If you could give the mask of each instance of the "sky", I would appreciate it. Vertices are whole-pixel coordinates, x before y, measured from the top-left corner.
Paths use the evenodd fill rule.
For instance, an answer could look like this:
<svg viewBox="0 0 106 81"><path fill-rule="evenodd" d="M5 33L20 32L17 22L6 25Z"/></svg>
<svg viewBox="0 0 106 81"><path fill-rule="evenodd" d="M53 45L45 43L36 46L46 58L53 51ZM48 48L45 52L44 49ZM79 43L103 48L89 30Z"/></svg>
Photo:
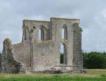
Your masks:
<svg viewBox="0 0 106 81"><path fill-rule="evenodd" d="M0 0L0 52L2 52L2 44L4 39L6 38L10 38L13 44L16 43L20 42L22 39L22 22L24 19L43 20L49 20L50 17L59 17L72 18L76 18L80 19L80 25L83 30L82 35L82 50L86 52L96 51L101 52L106 52L106 0Z"/></svg>

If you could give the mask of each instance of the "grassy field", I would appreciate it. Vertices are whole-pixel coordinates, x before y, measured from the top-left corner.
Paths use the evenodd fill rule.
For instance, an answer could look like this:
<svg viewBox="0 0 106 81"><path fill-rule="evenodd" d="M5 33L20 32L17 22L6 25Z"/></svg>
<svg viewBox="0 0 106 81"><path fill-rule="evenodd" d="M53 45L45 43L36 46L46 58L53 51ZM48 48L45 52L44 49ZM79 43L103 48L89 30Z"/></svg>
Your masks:
<svg viewBox="0 0 106 81"><path fill-rule="evenodd" d="M0 81L106 81L106 69L88 69L90 70L86 69L87 73L85 74L0 74Z"/></svg>

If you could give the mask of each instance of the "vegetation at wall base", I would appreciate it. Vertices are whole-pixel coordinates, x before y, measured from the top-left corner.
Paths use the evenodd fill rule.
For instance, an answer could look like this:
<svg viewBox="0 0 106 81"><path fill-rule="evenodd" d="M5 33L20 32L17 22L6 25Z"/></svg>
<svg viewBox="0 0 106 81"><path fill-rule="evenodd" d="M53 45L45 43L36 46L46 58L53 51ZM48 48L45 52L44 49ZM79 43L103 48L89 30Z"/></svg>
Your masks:
<svg viewBox="0 0 106 81"><path fill-rule="evenodd" d="M76 77L72 77L68 78L12 78L4 79L0 79L0 81L106 81L106 79L100 78L90 78Z"/></svg>
<svg viewBox="0 0 106 81"><path fill-rule="evenodd" d="M0 81L106 81L106 70L104 69L84 69L88 72L85 74L0 74Z"/></svg>

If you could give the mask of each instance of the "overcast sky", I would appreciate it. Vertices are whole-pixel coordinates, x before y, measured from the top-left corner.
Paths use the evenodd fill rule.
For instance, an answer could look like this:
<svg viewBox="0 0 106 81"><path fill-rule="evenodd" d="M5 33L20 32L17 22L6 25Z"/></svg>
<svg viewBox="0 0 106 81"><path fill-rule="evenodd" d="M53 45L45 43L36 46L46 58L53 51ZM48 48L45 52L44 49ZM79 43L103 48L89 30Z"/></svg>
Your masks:
<svg viewBox="0 0 106 81"><path fill-rule="evenodd" d="M106 52L106 0L0 0L0 53L2 50L2 43L4 39L8 37L9 38L11 39L13 43L16 43L21 41L22 37L22 20L25 19L31 19L50 20L48 19L52 16L60 17L73 18L78 18L81 20L80 25L81 26L83 30L82 43L82 47L83 51L88 51L86 52L95 51Z"/></svg>

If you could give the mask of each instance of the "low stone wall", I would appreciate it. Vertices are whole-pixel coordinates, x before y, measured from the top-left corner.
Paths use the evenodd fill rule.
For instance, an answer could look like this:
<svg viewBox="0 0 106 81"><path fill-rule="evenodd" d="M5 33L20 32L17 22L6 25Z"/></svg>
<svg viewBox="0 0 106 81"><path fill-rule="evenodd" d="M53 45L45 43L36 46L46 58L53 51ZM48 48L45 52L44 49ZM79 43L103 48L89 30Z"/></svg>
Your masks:
<svg viewBox="0 0 106 81"><path fill-rule="evenodd" d="M13 55L11 41L9 39L5 39L3 43L3 51L1 59L1 72L4 73L18 73L20 70L20 63L18 63L15 59L14 61Z"/></svg>
<svg viewBox="0 0 106 81"><path fill-rule="evenodd" d="M33 65L32 63L33 67L33 71L39 71L52 70L50 69L57 65L59 65L60 61L60 55L58 46L56 45L57 44L52 41L42 41L42 42L38 44L34 43L36 44L33 44Z"/></svg>

